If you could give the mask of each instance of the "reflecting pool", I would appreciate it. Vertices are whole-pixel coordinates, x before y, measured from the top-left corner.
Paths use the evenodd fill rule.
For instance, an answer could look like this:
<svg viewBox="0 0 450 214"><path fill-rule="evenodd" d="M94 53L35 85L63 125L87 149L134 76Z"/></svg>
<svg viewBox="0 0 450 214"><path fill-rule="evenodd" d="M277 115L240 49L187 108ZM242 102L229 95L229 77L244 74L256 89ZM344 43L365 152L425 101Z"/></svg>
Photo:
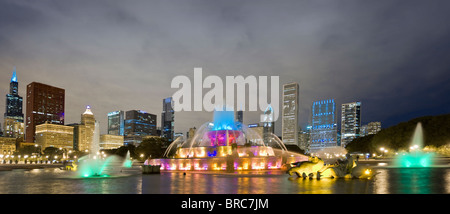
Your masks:
<svg viewBox="0 0 450 214"><path fill-rule="evenodd" d="M256 171L252 172L246 171L232 173L216 172L187 172L185 176L182 172L163 172L159 174L142 175L139 170L118 176L103 178L74 178L70 172L58 169L44 169L0 171L0 194L91 194L180 194L305 194L450 194L450 164L431 168L395 168L387 166L373 166L373 170L378 174L372 180L352 179L306 179L289 176L280 170Z"/></svg>

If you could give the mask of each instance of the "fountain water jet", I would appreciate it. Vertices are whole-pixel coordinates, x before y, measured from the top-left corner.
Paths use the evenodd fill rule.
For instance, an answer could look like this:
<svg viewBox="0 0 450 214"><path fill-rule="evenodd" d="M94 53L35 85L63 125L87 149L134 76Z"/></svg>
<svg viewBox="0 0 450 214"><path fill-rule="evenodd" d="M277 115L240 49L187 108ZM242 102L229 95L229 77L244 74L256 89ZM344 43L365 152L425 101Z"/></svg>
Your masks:
<svg viewBox="0 0 450 214"><path fill-rule="evenodd" d="M96 120L91 147L90 154L84 156L79 159L79 163L77 171L77 176L84 178L90 178L109 177L113 175L118 174L122 171L123 168L130 168L132 164L130 157L129 151L128 151L124 161L120 156L112 155L105 158L99 152L100 148L99 143L100 134L99 129L99 124Z"/></svg>
<svg viewBox="0 0 450 214"><path fill-rule="evenodd" d="M309 159L305 155L287 152L286 148L281 140L273 134L269 134L264 137L260 134L238 122L234 120L234 111L218 110L214 112L213 122L206 122L197 129L195 134L186 140L179 138L169 145L162 159L150 159L143 165L151 165L155 166L160 165L162 171L171 170L225 170L229 171L242 170L279 169L286 163L302 161ZM166 158L171 154L176 147L176 152L174 158Z"/></svg>
<svg viewBox="0 0 450 214"><path fill-rule="evenodd" d="M423 132L421 123L419 122L416 127L411 144L409 152L400 153L394 160L395 165L401 167L406 167L410 168L415 167L430 167L433 163L434 153L427 153L422 151L424 144Z"/></svg>
<svg viewBox="0 0 450 214"><path fill-rule="evenodd" d="M123 167L127 168L131 168L133 163L133 162L130 157L130 151L127 151L124 162L123 163Z"/></svg>

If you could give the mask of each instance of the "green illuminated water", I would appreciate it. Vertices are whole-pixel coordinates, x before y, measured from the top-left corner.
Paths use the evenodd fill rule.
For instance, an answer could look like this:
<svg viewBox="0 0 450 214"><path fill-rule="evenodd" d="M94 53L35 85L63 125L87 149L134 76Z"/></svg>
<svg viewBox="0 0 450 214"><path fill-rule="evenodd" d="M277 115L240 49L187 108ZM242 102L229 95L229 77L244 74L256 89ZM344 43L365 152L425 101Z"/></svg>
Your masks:
<svg viewBox="0 0 450 214"><path fill-rule="evenodd" d="M396 166L403 167L411 168L414 167L428 167L432 166L433 163L434 153L427 153L422 151L422 150L424 143L423 132L421 123L418 123L414 132L413 138L412 139L410 148L410 152L406 153L402 153L397 156L394 162Z"/></svg>

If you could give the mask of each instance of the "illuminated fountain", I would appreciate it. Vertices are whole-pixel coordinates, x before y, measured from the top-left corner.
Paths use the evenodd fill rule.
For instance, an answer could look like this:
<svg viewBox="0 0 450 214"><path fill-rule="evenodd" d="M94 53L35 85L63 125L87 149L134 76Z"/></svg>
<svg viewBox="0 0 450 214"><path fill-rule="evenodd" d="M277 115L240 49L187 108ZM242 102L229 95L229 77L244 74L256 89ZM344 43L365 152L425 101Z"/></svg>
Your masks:
<svg viewBox="0 0 450 214"><path fill-rule="evenodd" d="M106 157L99 152L100 148L99 143L99 123L95 121L95 125L91 147L91 154L81 157L78 161L78 165L76 173L77 177L86 178L92 178L107 177L116 176L122 173L122 169L131 168L132 164L130 157L129 150L125 158L125 159L115 155L113 155Z"/></svg>
<svg viewBox="0 0 450 214"><path fill-rule="evenodd" d="M130 157L130 151L127 151L124 162L123 163L123 167L129 168L132 167L133 162Z"/></svg>
<svg viewBox="0 0 450 214"><path fill-rule="evenodd" d="M394 162L395 166L402 167L430 167L433 162L434 153L422 151L423 147L423 134L422 127L421 123L418 123L415 130L409 151L409 152L400 153L395 159Z"/></svg>
<svg viewBox="0 0 450 214"><path fill-rule="evenodd" d="M231 172L235 170L249 170L280 169L284 164L289 163L308 160L307 156L295 153L288 152L282 141L275 134L263 134L263 132L258 132L234 120L235 116L234 111L226 111L221 111L215 110L213 122L208 122L199 127L194 135L187 139L177 138L167 149L163 159L151 159L146 161L146 165L160 165L160 171L177 170L221 170Z"/></svg>

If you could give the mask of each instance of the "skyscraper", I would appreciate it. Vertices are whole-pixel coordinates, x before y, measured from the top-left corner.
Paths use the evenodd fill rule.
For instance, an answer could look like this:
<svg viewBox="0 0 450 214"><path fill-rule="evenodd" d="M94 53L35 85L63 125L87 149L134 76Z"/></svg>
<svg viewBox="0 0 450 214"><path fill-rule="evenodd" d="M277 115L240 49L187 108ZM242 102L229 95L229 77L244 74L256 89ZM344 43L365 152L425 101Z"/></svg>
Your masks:
<svg viewBox="0 0 450 214"><path fill-rule="evenodd" d="M369 122L367 126L367 134L370 135L372 134L376 134L381 131L381 122Z"/></svg>
<svg viewBox="0 0 450 214"><path fill-rule="evenodd" d="M283 85L283 98L282 121L282 139L285 145L298 145L298 109L299 103L298 99L299 87L298 83L291 83Z"/></svg>
<svg viewBox="0 0 450 214"><path fill-rule="evenodd" d="M26 113L25 136L26 142L33 143L35 140L35 135L36 125L44 124L47 120L48 123L55 124L64 125L65 94L65 90L63 89L40 83L36 82L33 82L27 85L27 96Z"/></svg>
<svg viewBox="0 0 450 214"><path fill-rule="evenodd" d="M23 99L22 97L18 95L18 84L15 67L14 69L10 83L10 90L9 94L6 95L6 110L4 116L6 118L14 119L18 121L23 122L24 116L23 111L22 113Z"/></svg>
<svg viewBox="0 0 450 214"><path fill-rule="evenodd" d="M85 112L81 115L81 123L70 124L67 126L71 126L74 127L73 130L73 148L76 150L86 152L86 151L91 152L92 146L95 140L94 132L96 128L96 121L94 115L91 110L89 104L86 108Z"/></svg>
<svg viewBox="0 0 450 214"><path fill-rule="evenodd" d="M336 109L336 105L334 99L327 99L313 102L311 110L311 121L310 142L310 146L309 148L311 152L315 152L320 150L324 148L330 147L337 146L337 128Z"/></svg>
<svg viewBox="0 0 450 214"><path fill-rule="evenodd" d="M242 124L243 122L243 110L239 110L237 111L236 112L236 122L238 122Z"/></svg>
<svg viewBox="0 0 450 214"><path fill-rule="evenodd" d="M354 102L350 103L342 104L341 119L341 146L344 147L350 142L354 139L360 136L361 120L361 114L360 110L361 106L361 102Z"/></svg>
<svg viewBox="0 0 450 214"><path fill-rule="evenodd" d="M272 137L271 135L274 134L275 123L273 119L273 108L270 106L272 105L268 105L262 116L263 118L263 138L265 145L269 145L271 143Z"/></svg>
<svg viewBox="0 0 450 214"><path fill-rule="evenodd" d="M125 120L124 119L124 111L118 110L120 111L116 111L108 113L108 134L111 135L124 135Z"/></svg>
<svg viewBox="0 0 450 214"><path fill-rule="evenodd" d="M91 110L89 104L86 108L85 112L81 115L81 123L79 127L79 134L78 149L79 151L83 151L87 150L91 151L94 140L94 133L96 126L96 121L94 115Z"/></svg>
<svg viewBox="0 0 450 214"><path fill-rule="evenodd" d="M15 67L11 78L10 85L10 92L6 96L6 109L4 115L4 136L9 137L23 137L23 129L24 115L22 110L23 104L23 98L18 95L18 84Z"/></svg>
<svg viewBox="0 0 450 214"><path fill-rule="evenodd" d="M126 112L125 127L124 131L125 135L137 135L141 136L152 135L156 135L156 115L152 114L139 110L131 110Z"/></svg>
<svg viewBox="0 0 450 214"><path fill-rule="evenodd" d="M161 137L163 137L167 138L170 143L174 140L174 112L172 104L172 97L167 98L163 99L163 108L161 122Z"/></svg>

